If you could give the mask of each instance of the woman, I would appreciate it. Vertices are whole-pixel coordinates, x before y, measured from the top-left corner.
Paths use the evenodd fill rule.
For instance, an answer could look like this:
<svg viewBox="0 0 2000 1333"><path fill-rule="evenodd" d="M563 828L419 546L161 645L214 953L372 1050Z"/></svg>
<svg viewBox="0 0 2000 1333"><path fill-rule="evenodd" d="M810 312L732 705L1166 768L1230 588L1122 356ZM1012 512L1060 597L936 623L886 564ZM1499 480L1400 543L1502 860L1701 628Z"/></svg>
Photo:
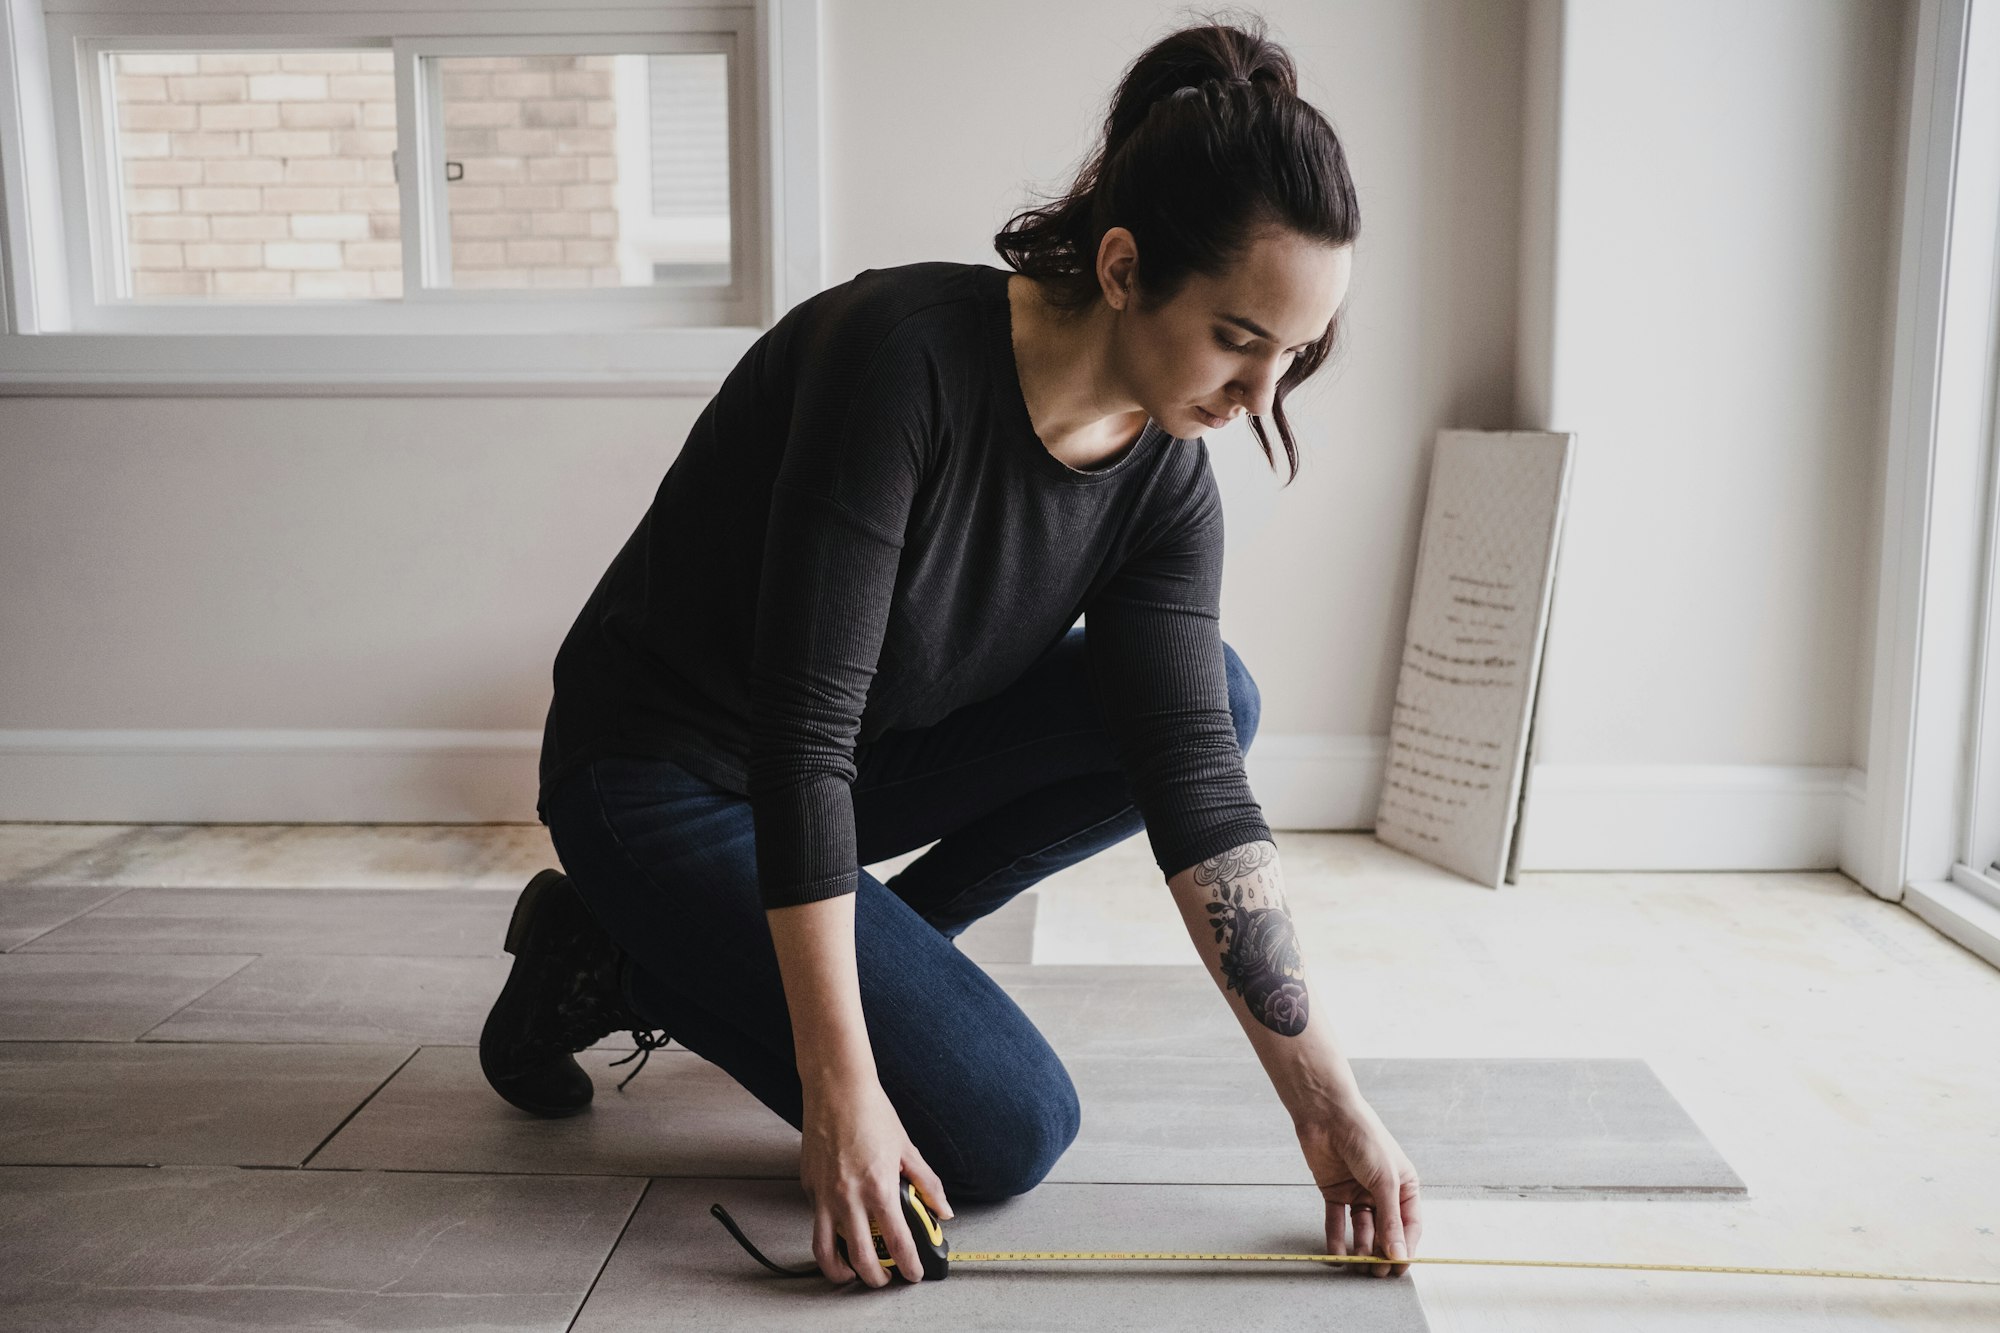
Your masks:
<svg viewBox="0 0 2000 1333"><path fill-rule="evenodd" d="M1012 270L934 262L870 271L799 304L749 350L698 420L645 517L603 577L557 655L538 807L569 877L546 870L522 894L506 944L517 960L481 1037L488 1081L515 1106L549 1116L584 1110L593 1087L570 1053L625 1027L649 1050L670 1036L720 1067L802 1132L800 1180L814 1208L812 1252L828 1280L887 1284L869 1236L873 1221L906 1278L922 1272L895 1195L906 1175L944 1218L951 1198L1004 1198L1037 1185L1077 1133L1081 1109L1064 1067L1013 1001L951 941L1038 879L1144 829L1196 943L1288 1107L1326 1206L1328 1252L1407 1258L1420 1234L1416 1173L1357 1089L1324 1019L1315 1024L1270 832L1242 774L1259 707L1254 683L1217 631L1223 523L1202 434L1248 412L1268 461L1270 415L1295 473L1298 458L1281 400L1329 355L1358 223L1352 184L1334 131L1298 94L1289 56L1259 32L1205 25L1168 36L1132 64L1115 96L1102 145L1065 197L1012 218L995 243ZM936 843L885 885L859 867Z"/></svg>

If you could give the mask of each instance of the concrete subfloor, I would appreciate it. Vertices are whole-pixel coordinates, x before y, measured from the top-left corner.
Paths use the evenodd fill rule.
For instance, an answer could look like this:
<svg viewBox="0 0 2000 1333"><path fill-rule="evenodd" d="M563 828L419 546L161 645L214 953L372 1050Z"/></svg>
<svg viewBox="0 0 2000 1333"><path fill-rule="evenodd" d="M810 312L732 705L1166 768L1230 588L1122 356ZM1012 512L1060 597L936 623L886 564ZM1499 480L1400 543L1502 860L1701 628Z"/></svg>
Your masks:
<svg viewBox="0 0 2000 1333"><path fill-rule="evenodd" d="M1321 1018L1355 1059L1508 1057L1644 1060L1749 1188L1731 1199L1426 1200L1422 1254L1764 1265L2000 1275L2000 975L1905 912L1834 874L1540 874L1495 893L1434 870L1357 835L1279 833L1280 852ZM58 967L62 955L34 942L130 889L251 887L511 891L553 857L538 826L338 828L0 825L0 946ZM1416 1266L1410 1275L1432 1329L1931 1329L2000 1327L1996 1289L1717 1275ZM1038 885L1031 957L1038 964L1190 964L1195 954L1140 837ZM170 997L228 983L241 957L221 952L161 967L140 989ZM93 1040L130 1041L136 998L107 993ZM9 1177L37 1191L107 1168L22 1167ZM626 1198L615 1191L576 1203L614 1217ZM376 1078L370 1055L348 1075L329 1063L326 1078ZM872 868L886 876L910 857Z"/></svg>

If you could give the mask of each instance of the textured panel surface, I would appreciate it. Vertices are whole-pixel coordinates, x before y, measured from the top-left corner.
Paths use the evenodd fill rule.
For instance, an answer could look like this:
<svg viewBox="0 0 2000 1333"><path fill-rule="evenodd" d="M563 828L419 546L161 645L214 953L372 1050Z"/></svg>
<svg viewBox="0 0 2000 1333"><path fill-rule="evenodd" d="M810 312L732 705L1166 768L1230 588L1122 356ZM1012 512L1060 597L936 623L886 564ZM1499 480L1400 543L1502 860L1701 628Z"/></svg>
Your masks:
<svg viewBox="0 0 2000 1333"><path fill-rule="evenodd" d="M0 1041L132 1041L254 960L249 957L228 955L14 955L0 956Z"/></svg>
<svg viewBox="0 0 2000 1333"><path fill-rule="evenodd" d="M203 1168L111 1169L0 1168L0 1303L8 1328L148 1333L155 1330L418 1329L560 1330L566 1326L615 1243L645 1184L636 1180L311 1173Z"/></svg>
<svg viewBox="0 0 2000 1333"><path fill-rule="evenodd" d="M0 1044L0 1164L299 1166L411 1054L407 1046L204 1046L37 1042Z"/></svg>
<svg viewBox="0 0 2000 1333"><path fill-rule="evenodd" d="M1395 701L1375 835L1387 844L1495 888L1504 879L1516 817L1574 436L1547 433L1443 431L1435 448L1406 638Z"/></svg>
<svg viewBox="0 0 2000 1333"><path fill-rule="evenodd" d="M574 1326L578 1333L652 1332L670 1310L687 1326L715 1331L784 1329L863 1330L910 1327L1012 1333L1022 1330L1366 1329L1374 1333L1415 1333L1428 1328L1411 1275L1392 1280L1320 1265L1137 1262L964 1264L942 1280L872 1289L855 1280L838 1289L818 1274L784 1280L758 1266L707 1210L720 1202L754 1242L782 1266L810 1264L811 1213L796 1181L656 1180ZM1314 1187L1240 1188L1044 1185L1024 1195L991 1204L957 1203L945 1231L953 1250L1141 1250L1324 1252L1324 1206Z"/></svg>

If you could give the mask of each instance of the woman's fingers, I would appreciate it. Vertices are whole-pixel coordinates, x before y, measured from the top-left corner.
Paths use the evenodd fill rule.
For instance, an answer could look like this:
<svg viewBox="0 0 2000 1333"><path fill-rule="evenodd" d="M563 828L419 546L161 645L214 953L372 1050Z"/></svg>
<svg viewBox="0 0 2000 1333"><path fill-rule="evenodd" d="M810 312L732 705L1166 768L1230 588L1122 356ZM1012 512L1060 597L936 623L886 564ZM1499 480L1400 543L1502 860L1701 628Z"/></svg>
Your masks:
<svg viewBox="0 0 2000 1333"><path fill-rule="evenodd" d="M827 1210L815 1207L812 1244L812 1252L824 1276L831 1282L844 1283L857 1277L841 1259L835 1246L835 1228L831 1215Z"/></svg>
<svg viewBox="0 0 2000 1333"><path fill-rule="evenodd" d="M929 1208L939 1217L947 1219L954 1215L946 1198L940 1179L912 1147L903 1164L904 1172L916 1186Z"/></svg>
<svg viewBox="0 0 2000 1333"><path fill-rule="evenodd" d="M1326 1203L1326 1222L1327 1254L1339 1256L1351 1253L1347 1237L1348 1225L1348 1210L1346 1205L1329 1199Z"/></svg>
<svg viewBox="0 0 2000 1333"><path fill-rule="evenodd" d="M1350 1206L1354 1236L1354 1254L1361 1255L1374 1253L1376 1249L1377 1222L1373 1209L1365 1205ZM1380 1276L1384 1269L1380 1266L1369 1266L1367 1270L1371 1276Z"/></svg>
<svg viewBox="0 0 2000 1333"><path fill-rule="evenodd" d="M1422 1227L1419 1184L1413 1174L1402 1180L1400 1208L1402 1254L1406 1257L1415 1255L1421 1237ZM1409 1265L1405 1263L1396 1266L1393 1276L1402 1276L1408 1272Z"/></svg>
<svg viewBox="0 0 2000 1333"><path fill-rule="evenodd" d="M878 1288L886 1285L890 1279L877 1257L868 1219L858 1207L848 1212L846 1224L840 1229L845 1237L850 1266L866 1285Z"/></svg>

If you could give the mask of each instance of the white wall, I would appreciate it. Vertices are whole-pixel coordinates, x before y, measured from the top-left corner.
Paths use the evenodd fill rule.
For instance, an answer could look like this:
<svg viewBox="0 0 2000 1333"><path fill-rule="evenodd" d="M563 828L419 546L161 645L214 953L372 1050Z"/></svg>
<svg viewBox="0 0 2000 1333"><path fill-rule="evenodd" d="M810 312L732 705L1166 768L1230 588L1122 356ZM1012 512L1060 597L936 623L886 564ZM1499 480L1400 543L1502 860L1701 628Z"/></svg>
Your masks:
<svg viewBox="0 0 2000 1333"><path fill-rule="evenodd" d="M1550 422L1515 411L1523 217L1530 22L1528 0L1291 0L1262 7L1349 149L1364 214L1343 359L1292 400L1306 465L1284 489L1240 428L1211 440L1230 515L1224 631L1260 679L1265 708L1251 776L1275 823L1365 828L1395 683L1431 437L1438 428L1549 424L1584 436L1546 683L1543 757L1557 763L1841 766L1856 762L1856 668L1865 658L1868 486L1881 435L1901 6L1866 0L1568 6L1557 239ZM290 817L525 817L551 654L585 594L638 517L701 403L671 398L0 398L0 730L130 729L237 733L264 729L472 731L517 747L486 760L520 776L511 804L487 784L387 801L284 789ZM1060 183L1090 142L1121 67L1181 14L1138 2L941 7L902 0L828 0L825 11L828 279L926 257L996 262L989 238L1010 212ZM150 804L80 768L22 752L0 736L0 817L280 817L264 780L153 790ZM124 791L122 809L78 807L89 791Z"/></svg>

